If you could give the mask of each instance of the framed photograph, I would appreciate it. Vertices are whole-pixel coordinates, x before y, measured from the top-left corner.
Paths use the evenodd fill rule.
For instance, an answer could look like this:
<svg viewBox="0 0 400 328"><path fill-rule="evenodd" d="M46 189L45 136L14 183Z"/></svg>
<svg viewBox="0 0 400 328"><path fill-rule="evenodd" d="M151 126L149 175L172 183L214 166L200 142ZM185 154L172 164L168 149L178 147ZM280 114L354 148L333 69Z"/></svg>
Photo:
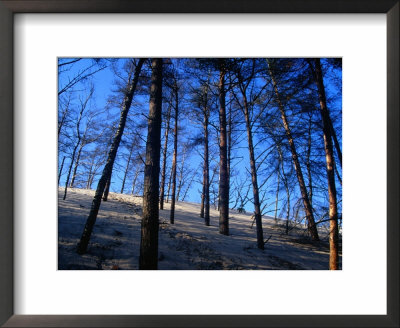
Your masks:
<svg viewBox="0 0 400 328"><path fill-rule="evenodd" d="M142 1L38 1L0 0L0 91L1 113L0 200L2 207L0 225L0 324L6 327L70 326L75 327L207 326L288 327L312 326L399 327L399 136L399 1L232 1L228 2ZM224 203L224 155L228 150L232 190ZM151 175L160 177L163 192L151 187ZM160 218L155 227L150 214L155 203ZM156 253L149 234L157 231ZM158 155L161 168L151 164ZM224 221L225 204L229 215Z"/></svg>

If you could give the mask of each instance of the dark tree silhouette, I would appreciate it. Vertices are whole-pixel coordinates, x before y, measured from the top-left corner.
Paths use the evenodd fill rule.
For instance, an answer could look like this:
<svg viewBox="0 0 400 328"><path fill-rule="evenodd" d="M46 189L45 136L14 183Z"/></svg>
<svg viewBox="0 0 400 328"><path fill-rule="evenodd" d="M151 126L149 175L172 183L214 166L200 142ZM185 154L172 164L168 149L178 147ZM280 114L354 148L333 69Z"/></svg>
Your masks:
<svg viewBox="0 0 400 328"><path fill-rule="evenodd" d="M81 142L82 137L80 129L80 125L82 120L84 111L87 107L88 102L92 96L94 91L93 87L89 94L85 100L86 101L81 102L81 107L76 125L76 128L77 140L74 146L73 151L71 157L71 162L69 167L65 185L63 200L65 200L67 195L67 190L73 165L75 161L75 158L76 152Z"/></svg>
<svg viewBox="0 0 400 328"><path fill-rule="evenodd" d="M227 125L226 118L226 102L225 77L227 69L225 59L218 59L219 77L218 89L219 95L219 111L220 133L220 140L219 144L220 150L220 171L219 194L219 232L225 235L229 235L229 179L227 163L227 133L226 129Z"/></svg>
<svg viewBox="0 0 400 328"><path fill-rule="evenodd" d="M176 184L177 162L178 140L178 117L179 113L178 104L178 89L177 82L175 79L172 89L175 96L175 103L174 110L175 108L174 119L174 147L172 167L172 188L170 214L170 224L174 224L176 193Z"/></svg>
<svg viewBox="0 0 400 328"><path fill-rule="evenodd" d="M166 119L165 137L163 151L163 162L161 174L160 198L160 210L163 210L164 206L165 189L166 169L166 164L168 145L168 141L170 125L170 118L171 114L172 104L169 104Z"/></svg>
<svg viewBox="0 0 400 328"><path fill-rule="evenodd" d="M307 219L308 227L309 232L313 240L317 241L319 240L318 231L315 223L313 211L312 207L309 200L308 194L305 183L296 148L289 124L287 116L285 112L284 106L281 101L277 83L272 66L268 61L269 73L272 81L277 103L281 114L281 118L285 129L287 138L289 143L293 162L296 172L302 197Z"/></svg>
<svg viewBox="0 0 400 328"><path fill-rule="evenodd" d="M92 231L97 218L97 215L100 207L101 201L107 181L111 179L112 170L115 159L125 126L129 109L130 109L134 93L139 79L139 75L145 59L139 59L133 75L133 79L129 78L129 82L124 95L124 99L120 116L119 125L113 140L111 148L108 154L108 158L97 187L94 198L92 202L91 209L82 234L80 241L77 246L77 250L78 254L82 254L86 252Z"/></svg>
<svg viewBox="0 0 400 328"><path fill-rule="evenodd" d="M259 190L257 176L257 172L254 148L253 141L253 134L252 130L253 122L251 121L249 104L247 94L247 90L254 76L255 72L255 62L253 59L252 62L251 71L245 79L240 70L236 72L238 80L238 85L242 98L242 102L241 106L245 119L247 135L251 174L252 180L253 192L254 214L254 219L256 223L257 247L260 249L264 249L264 244L262 222L261 207L260 203Z"/></svg>
<svg viewBox="0 0 400 328"><path fill-rule="evenodd" d="M152 70L149 109L148 124L148 132L146 146L146 155L144 179L143 206L143 215L141 229L141 241L140 248L139 269L144 270L155 270L158 266L158 240L159 218L159 209L158 205L159 189L160 157L160 152L161 144L160 139L161 135L162 93L163 67L163 59L152 59Z"/></svg>

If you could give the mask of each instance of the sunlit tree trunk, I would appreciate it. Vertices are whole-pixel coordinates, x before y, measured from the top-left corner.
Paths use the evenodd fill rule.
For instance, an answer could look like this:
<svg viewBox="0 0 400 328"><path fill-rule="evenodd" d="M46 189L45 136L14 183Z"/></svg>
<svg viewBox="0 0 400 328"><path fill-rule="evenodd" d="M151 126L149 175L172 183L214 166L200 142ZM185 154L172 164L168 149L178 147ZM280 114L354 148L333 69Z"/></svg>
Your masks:
<svg viewBox="0 0 400 328"><path fill-rule="evenodd" d="M169 126L170 124L171 104L168 109L166 120L165 137L163 151L163 162L161 174L160 198L160 210L163 210L164 200L165 188L166 168L166 162L168 146Z"/></svg>
<svg viewBox="0 0 400 328"><path fill-rule="evenodd" d="M220 152L220 170L219 193L219 232L225 235L229 235L229 180L227 164L227 137L226 124L225 83L225 75L226 73L225 60L220 58L219 65L220 74L218 87L219 97L219 106L220 138L219 142Z"/></svg>
<svg viewBox="0 0 400 328"><path fill-rule="evenodd" d="M77 247L78 254L82 254L86 252L93 228L96 221L102 198L107 182L111 177L114 162L122 136L125 126L127 117L138 81L140 72L145 59L141 58L138 62L137 66L136 66L132 83L129 84L125 95L119 121L119 125L115 134L108 156L106 163L96 189L95 195L93 199L90 212L88 217L81 237Z"/></svg>
<svg viewBox="0 0 400 328"><path fill-rule="evenodd" d="M322 72L319 58L314 59L315 67L315 78L317 86L323 125L324 144L326 159L328 182L329 204L330 234L329 235L330 251L329 270L339 270L339 249L338 226L337 200L336 193L333 150L332 139L332 133L331 135L332 128L330 122L328 109L326 103L325 89L324 86Z"/></svg>
<svg viewBox="0 0 400 328"><path fill-rule="evenodd" d="M163 59L152 59L152 69L150 95L148 123L148 132L146 146L146 155L144 179L143 204L143 215L141 227L141 241L140 246L139 269L144 270L156 270L158 266L158 241L159 219L159 208L158 204L159 192L159 186L161 135L162 105L162 93Z"/></svg>
<svg viewBox="0 0 400 328"><path fill-rule="evenodd" d="M298 157L294 141L288 121L283 105L280 99L280 95L274 75L269 64L269 72L273 85L276 98L285 130L286 134L292 154L292 158L298 180L299 185L306 214L308 226L308 230L313 240L318 241L319 239L318 233L313 214L313 210L308 197L308 194L304 180L303 175Z"/></svg>

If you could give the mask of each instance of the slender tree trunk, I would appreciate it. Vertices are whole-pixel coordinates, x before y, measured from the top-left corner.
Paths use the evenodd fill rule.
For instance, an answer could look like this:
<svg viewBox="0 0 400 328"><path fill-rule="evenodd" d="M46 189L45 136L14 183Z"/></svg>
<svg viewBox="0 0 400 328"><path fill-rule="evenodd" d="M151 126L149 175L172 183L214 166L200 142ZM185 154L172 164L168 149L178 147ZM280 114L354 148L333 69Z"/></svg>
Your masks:
<svg viewBox="0 0 400 328"><path fill-rule="evenodd" d="M205 114L204 121L204 138L205 142L204 149L204 162L205 170L204 175L205 173L204 179L205 177L204 184L205 188L204 189L204 215L205 225L208 226L210 225L210 202L209 169L209 156L208 133L208 110Z"/></svg>
<svg viewBox="0 0 400 328"><path fill-rule="evenodd" d="M66 118L68 114L70 102L70 98L69 96L68 101L62 115L62 117L58 124L58 138L60 135L60 133L63 126L65 122Z"/></svg>
<svg viewBox="0 0 400 328"><path fill-rule="evenodd" d="M129 166L130 164L133 151L135 145L135 141L133 141L131 146L130 150L126 167L124 172L124 176L123 179L120 193L123 194L125 186L126 180L127 175L129 170Z"/></svg>
<svg viewBox="0 0 400 328"><path fill-rule="evenodd" d="M178 131L178 90L176 85L175 87L175 116L174 137L174 149L172 167L172 193L171 197L170 218L170 224L174 224L175 201L176 199L176 182L177 160L177 153Z"/></svg>
<svg viewBox="0 0 400 328"><path fill-rule="evenodd" d="M107 182L111 177L114 162L125 126L127 117L138 81L140 72L145 59L139 59L138 63L135 69L134 76L132 82L128 87L124 97L123 106L121 111L119 125L114 137L102 175L99 180L92 203L90 212L85 225L80 241L77 246L77 250L78 254L82 254L86 252L87 248L94 225L96 221L102 198L105 188Z"/></svg>
<svg viewBox="0 0 400 328"><path fill-rule="evenodd" d="M70 178L73 165L74 161L75 161L75 157L76 151L79 145L80 141L80 136L78 136L78 141L74 147L71 159L71 163L70 163L66 180L63 199L64 201L66 198L68 186Z"/></svg>
<svg viewBox="0 0 400 328"><path fill-rule="evenodd" d="M139 170L138 168L135 173L134 180L133 178L132 185L131 194L134 195L135 188L137 179L138 176L140 171Z"/></svg>
<svg viewBox="0 0 400 328"><path fill-rule="evenodd" d="M159 209L158 205L159 191L160 155L161 142L160 139L161 135L162 107L162 85L163 63L163 59L152 59L152 70L149 109L148 124L148 132L146 146L146 157L144 179L143 204L143 215L141 229L141 238L139 264L139 269L144 270L156 270L158 266L158 241L159 219Z"/></svg>
<svg viewBox="0 0 400 328"><path fill-rule="evenodd" d="M103 201L107 201L108 199L109 192L110 190L111 183L112 171L110 176L109 176L107 181L106 184L104 191L103 197Z"/></svg>
<svg viewBox="0 0 400 328"><path fill-rule="evenodd" d="M313 193L312 177L311 166L311 157L312 137L311 132L312 126L312 121L310 116L310 118L308 132L307 152L306 162L306 166L309 184L308 190L309 200L312 207Z"/></svg>
<svg viewBox="0 0 400 328"><path fill-rule="evenodd" d="M333 148L331 130L332 132L332 127L330 123L328 109L326 103L325 88L324 88L322 72L319 58L314 59L315 65L315 76L317 85L323 125L324 144L326 159L328 182L329 204L330 234L329 233L330 251L329 270L339 270L339 247L338 224L337 202L335 180Z"/></svg>
<svg viewBox="0 0 400 328"><path fill-rule="evenodd" d="M185 147L182 153L182 159L179 172L180 171L177 185L176 200L177 201L179 201L182 188L184 184L184 179L187 177L184 177L184 166L187 154L187 150Z"/></svg>
<svg viewBox="0 0 400 328"><path fill-rule="evenodd" d="M326 120L327 128L329 128L331 136L333 140L334 144L340 164L340 167L342 167L342 153L339 141L338 141L335 129L334 129L332 121L329 114L329 111L327 111L327 115ZM314 68L313 64L311 59L307 59L311 72L315 79L317 84L318 92L320 93L318 84L317 79L317 67ZM320 66L320 60L318 59L314 59L314 63L316 66L316 60L318 60L319 64L319 68ZM326 103L326 97L325 99L325 105ZM321 77L322 79L322 74Z"/></svg>
<svg viewBox="0 0 400 328"><path fill-rule="evenodd" d="M166 203L168 203L170 198L171 193L170 195L170 193L172 181L172 177L173 167L171 167L169 178L168 186L167 190L167 194Z"/></svg>
<svg viewBox="0 0 400 328"><path fill-rule="evenodd" d="M278 145L277 148L279 156L279 160L281 168L282 174L282 176L286 192L287 198L287 206L286 223L286 227L285 232L287 236L289 232L290 208L290 193L288 181L285 171L284 167L284 163L282 151L280 145ZM280 169L278 165L278 167L278 172Z"/></svg>
<svg viewBox="0 0 400 328"><path fill-rule="evenodd" d="M66 156L63 156L63 158L60 169L58 177L58 186L60 183L60 179L61 177L64 164L64 163Z"/></svg>
<svg viewBox="0 0 400 328"><path fill-rule="evenodd" d="M93 162L92 162L90 167L87 181L86 185L86 189L90 189L91 185L92 176L92 172L94 164Z"/></svg>
<svg viewBox="0 0 400 328"><path fill-rule="evenodd" d="M171 107L173 106L169 106L167 114L166 126L165 131L165 137L163 151L163 162L161 174L160 198L160 210L163 210L165 191L166 166L166 162L168 146L168 142L169 130L170 121Z"/></svg>
<svg viewBox="0 0 400 328"><path fill-rule="evenodd" d="M203 122L204 136L204 147L203 170L203 180L202 199L200 217L204 218L205 224L207 226L209 226L210 222L209 212L210 208L209 193L209 156L208 151L209 153L208 136L208 111L207 106L203 109L204 118Z"/></svg>
<svg viewBox="0 0 400 328"><path fill-rule="evenodd" d="M227 147L226 116L225 93L225 74L226 72L224 59L220 59L220 75L218 88L219 90L219 102L220 106L219 110L220 132L220 139L219 143L220 149L220 170L219 193L219 232L225 235L229 235L229 177L227 165Z"/></svg>
<svg viewBox="0 0 400 328"><path fill-rule="evenodd" d="M188 193L191 186L196 176L196 172L194 172L186 187L182 198L181 197L182 201L185 201L187 194Z"/></svg>
<svg viewBox="0 0 400 328"><path fill-rule="evenodd" d="M84 143L82 142L79 148L77 156L75 163L75 164L71 181L70 186L71 187L73 187L75 182L76 177L80 159L82 150L84 146Z"/></svg>
<svg viewBox="0 0 400 328"><path fill-rule="evenodd" d="M329 114L327 118L328 120L329 128L333 139L337 154L339 159L340 165L341 168L342 166L342 154L339 141L338 141L335 129L334 128Z"/></svg>
<svg viewBox="0 0 400 328"><path fill-rule="evenodd" d="M228 196L229 194L230 186L231 166L231 157L232 137L232 116L231 105L230 105L228 110L227 139L227 171L228 175L227 179L228 189ZM229 206L229 196L228 198L228 208Z"/></svg>
<svg viewBox="0 0 400 328"><path fill-rule="evenodd" d="M289 188L287 183L286 182L285 186L287 197L287 206L286 223L286 227L285 232L287 236L289 232L289 228L290 212L290 193Z"/></svg>
<svg viewBox="0 0 400 328"><path fill-rule="evenodd" d="M269 73L273 82L274 90L281 115L286 134L292 154L292 158L297 176L305 210L308 224L308 230L311 236L314 241L318 241L319 239L318 233L314 218L313 211L312 207L309 200L308 195L301 168L296 149L294 141L283 105L281 101L276 81L273 73L271 67L269 67Z"/></svg>
<svg viewBox="0 0 400 328"><path fill-rule="evenodd" d="M279 199L279 195L280 179L280 172L279 166L281 165L278 165L277 176L277 184L276 195L275 206L274 217L276 224L277 222L277 215Z"/></svg>
<svg viewBox="0 0 400 328"><path fill-rule="evenodd" d="M204 214L205 200L205 187L206 189L205 180L205 167L203 164L203 178L202 191L201 200L200 217L203 218L204 218Z"/></svg>
<svg viewBox="0 0 400 328"><path fill-rule="evenodd" d="M242 89L243 101L243 107L246 124L247 135L248 139L248 145L250 161L251 174L252 178L253 193L254 205L254 215L256 224L257 246L260 249L264 249L264 244L262 224L261 207L260 209L259 191L258 186L256 165L255 158L252 133L251 126L250 117L245 89Z"/></svg>

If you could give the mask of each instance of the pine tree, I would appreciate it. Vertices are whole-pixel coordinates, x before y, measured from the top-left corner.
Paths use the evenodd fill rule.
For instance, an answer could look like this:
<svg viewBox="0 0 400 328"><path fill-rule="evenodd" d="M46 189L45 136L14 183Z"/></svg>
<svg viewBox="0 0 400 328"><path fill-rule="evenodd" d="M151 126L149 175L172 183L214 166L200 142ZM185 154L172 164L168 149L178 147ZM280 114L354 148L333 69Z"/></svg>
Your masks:
<svg viewBox="0 0 400 328"><path fill-rule="evenodd" d="M155 270L158 266L158 239L159 217L159 209L158 205L159 191L160 155L161 142L162 98L163 60L159 58L157 59L152 59L152 70L149 109L148 124L148 132L146 146L146 155L144 179L143 206L143 215L141 229L141 241L140 248L139 269L144 270Z"/></svg>

